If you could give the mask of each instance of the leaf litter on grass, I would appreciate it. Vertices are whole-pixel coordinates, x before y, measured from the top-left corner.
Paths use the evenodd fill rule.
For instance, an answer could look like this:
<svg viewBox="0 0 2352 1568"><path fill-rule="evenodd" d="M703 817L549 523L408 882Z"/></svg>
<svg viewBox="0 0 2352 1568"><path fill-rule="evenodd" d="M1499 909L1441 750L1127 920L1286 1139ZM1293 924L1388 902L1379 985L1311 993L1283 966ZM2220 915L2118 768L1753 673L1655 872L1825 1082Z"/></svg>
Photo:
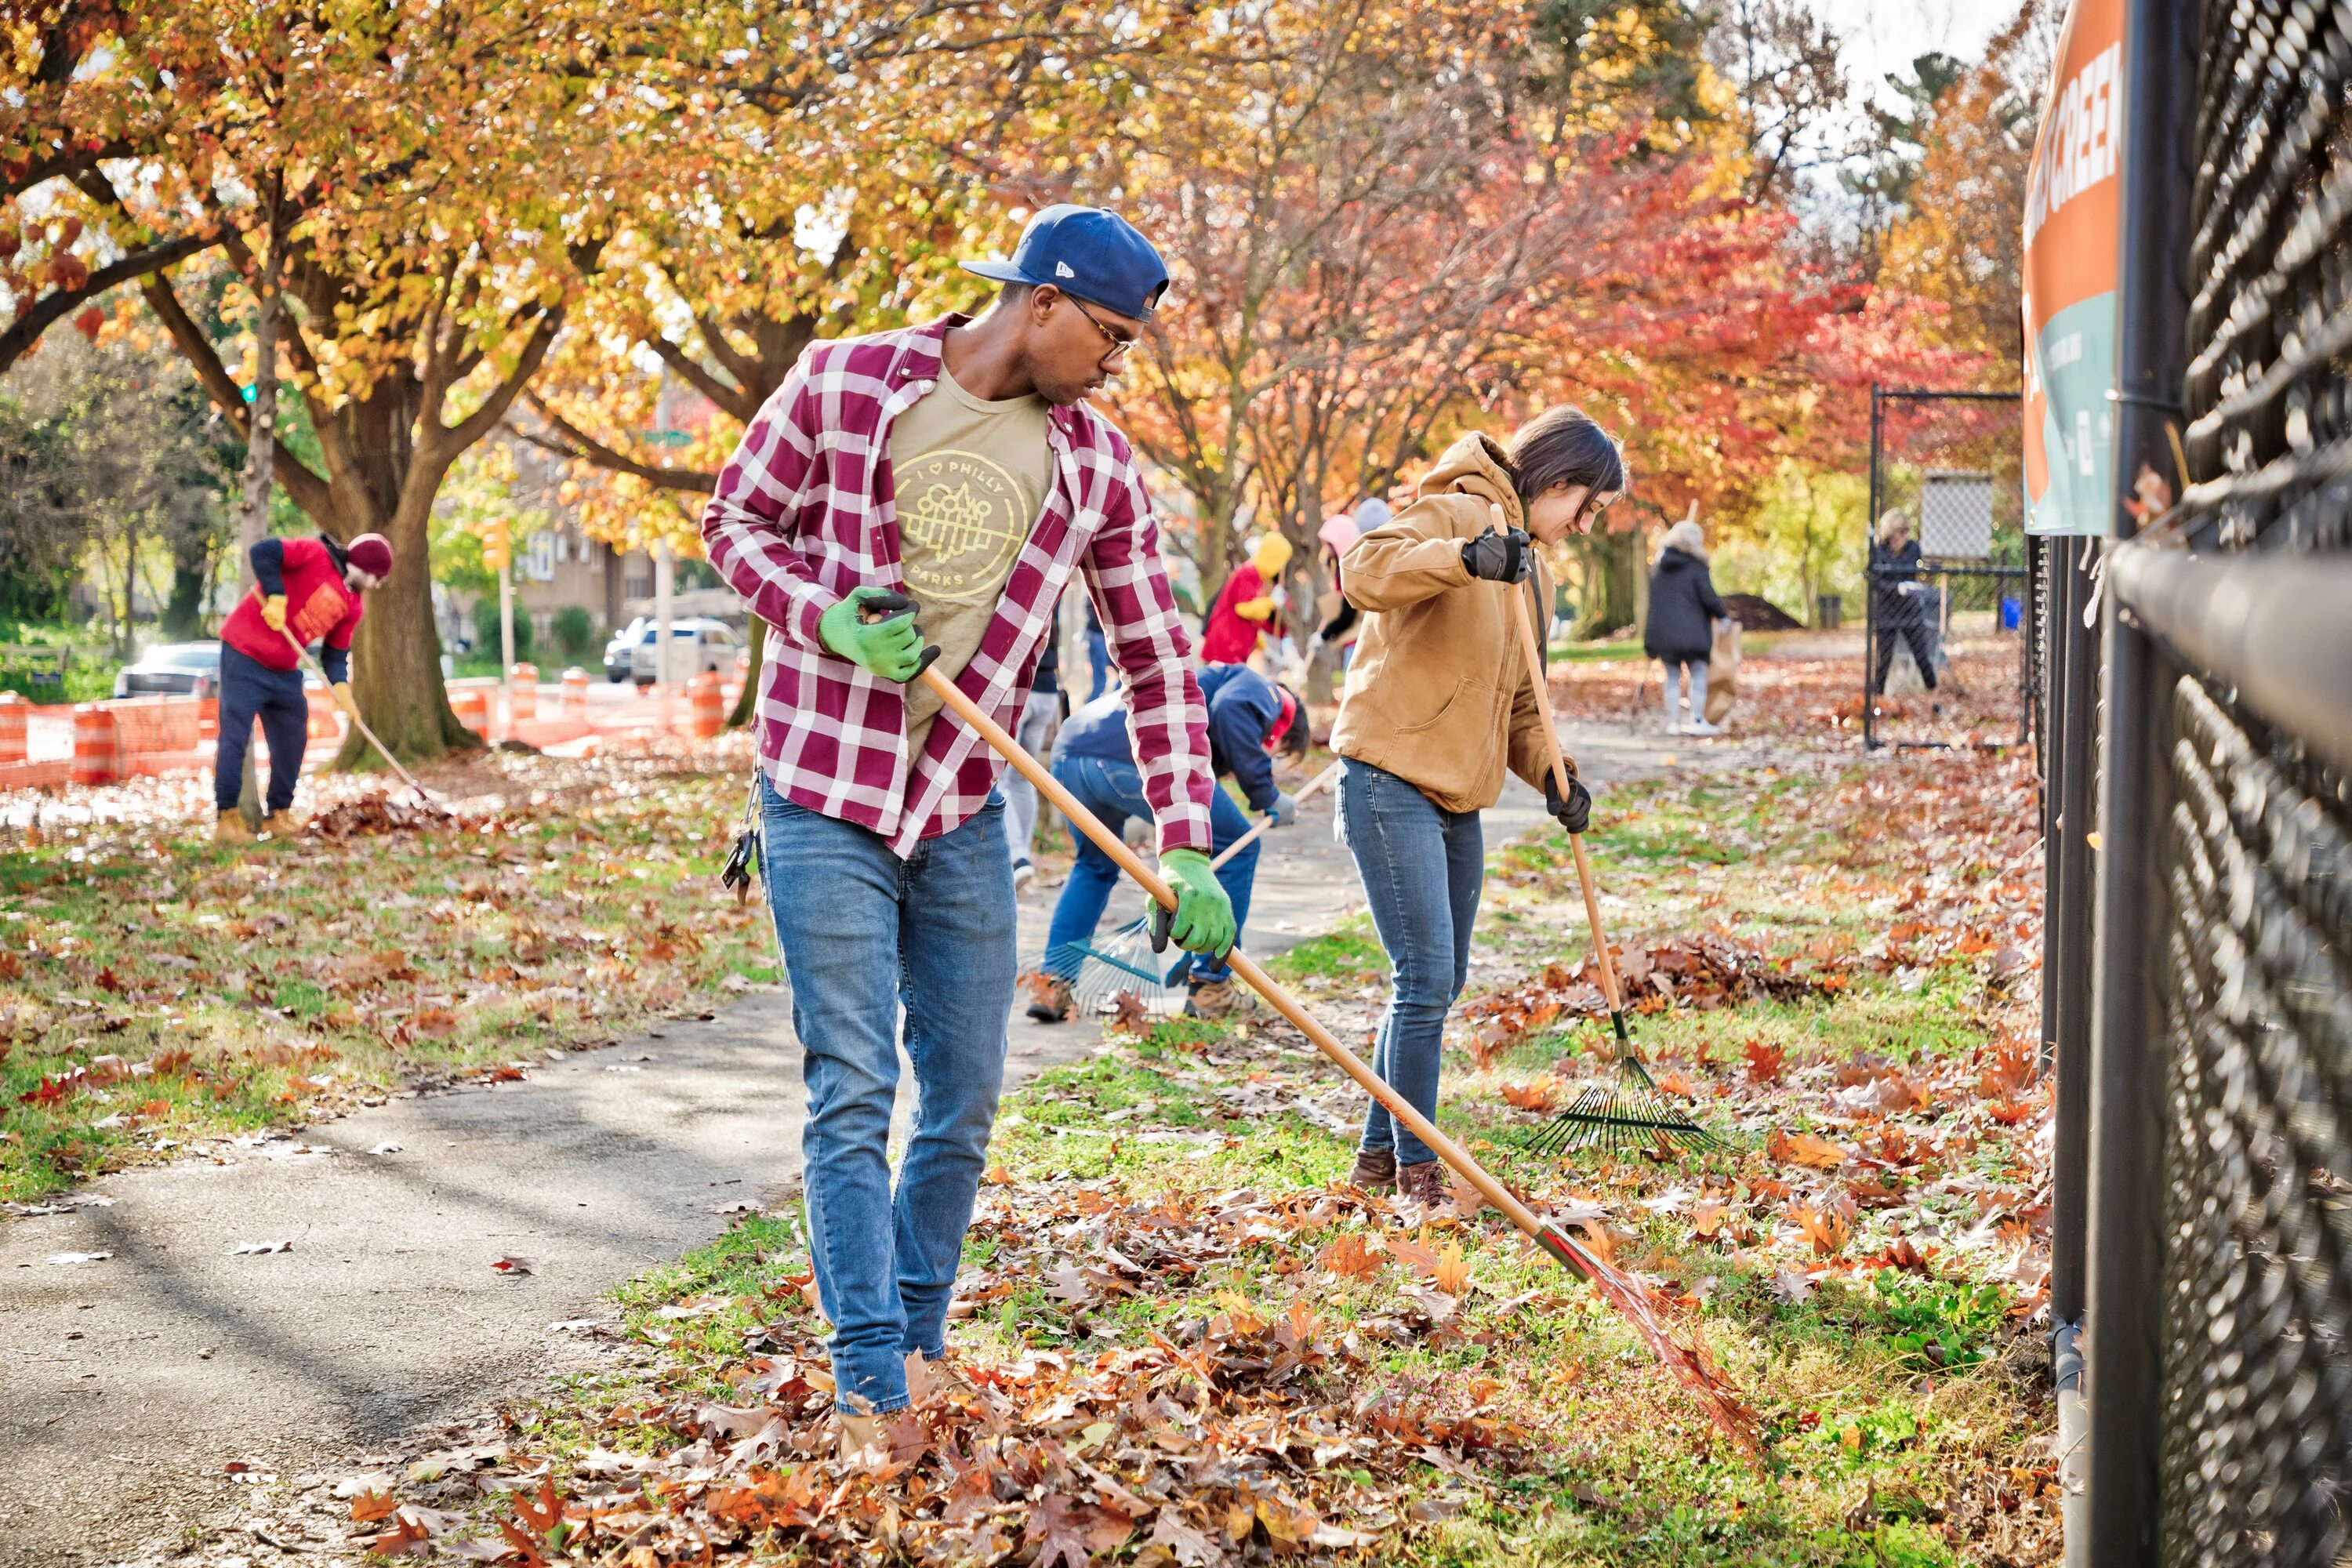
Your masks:
<svg viewBox="0 0 2352 1568"><path fill-rule="evenodd" d="M622 1029L680 1009L734 977L774 973L761 910L736 910L716 879L749 743L738 737L697 747L659 744L585 760L478 755L425 770L446 807L414 805L373 779L325 773L304 780L304 802L318 809L309 837L234 851L214 847L197 832L208 815L209 781L154 778L81 792L38 806L0 796L0 1197L25 1201L124 1164L183 1154L208 1141L451 1081L511 1082L528 1072L518 1056L604 1043Z"/></svg>
<svg viewBox="0 0 2352 1568"><path fill-rule="evenodd" d="M1677 1330L1698 1327L1764 1418L1769 1479L1751 1475L1580 1283L1538 1258L1490 1212L1417 1214L1338 1186L1360 1100L1283 1026L1150 1026L1008 1099L971 1233L939 1391L893 1426L886 1457L860 1466L833 1453L832 1387L802 1234L792 1214L749 1216L717 1247L625 1293L638 1367L508 1415L508 1457L478 1471L397 1485L415 1552L474 1560L575 1557L650 1565L725 1560L1209 1563L1390 1558L1421 1551L1534 1562L1848 1562L1856 1542L1901 1546L1919 1562L2052 1563L2057 1509L2035 1321L2047 1260L2046 1090L2018 1065L2029 994L1998 965L1992 934L2030 945L2038 911L2015 856L2014 775L1995 759L1954 770L1822 770L1719 781L1707 811L1746 811L1754 849L1695 889L1675 860L1609 884L1638 910L1622 939L1630 952L1688 935L1700 897L1737 963L1708 973L1794 975L1800 990L1743 989L1709 1007L1686 985L1646 1016L1643 1034L1701 1104L1754 1134L1717 1155L1515 1166L1512 1180L1642 1287ZM1450 1064L1443 1121L1497 1163L1540 1110L1503 1088L1586 1061L1543 1026ZM1524 937L1482 932L1483 956L1516 968L1501 994L1545 984L1542 920ZM1678 834L1688 810L1664 787L1612 803ZM1344 1038L1370 1025L1376 1000L1319 1003ZM1793 895L1836 918L1760 917ZM1906 786L1936 796L1940 811L1903 818ZM1705 1552L1668 1544L1704 1521Z"/></svg>

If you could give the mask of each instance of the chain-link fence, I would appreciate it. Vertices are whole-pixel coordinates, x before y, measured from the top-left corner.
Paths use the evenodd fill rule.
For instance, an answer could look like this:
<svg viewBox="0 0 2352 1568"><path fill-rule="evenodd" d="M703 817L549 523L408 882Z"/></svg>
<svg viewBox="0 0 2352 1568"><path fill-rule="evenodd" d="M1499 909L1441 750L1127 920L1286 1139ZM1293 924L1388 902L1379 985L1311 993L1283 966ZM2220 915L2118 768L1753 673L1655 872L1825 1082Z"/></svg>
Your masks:
<svg viewBox="0 0 2352 1568"><path fill-rule="evenodd" d="M2136 49L2194 43L2195 116L2156 120L2131 154L2159 173L2126 195L2126 249L2158 258L2185 234L2185 310L2126 312L2126 363L2184 365L2177 408L2153 386L2118 445L2142 489L2179 502L2104 560L2109 629L2098 686L2070 708L2053 693L2053 732L2100 721L2096 990L2088 1210L2091 1479L2071 1563L2334 1566L2352 1562L2352 6L2268 0L2167 6L2143 0L2131 11ZM2172 162L2194 164L2184 226L2158 184ZM2142 62L2131 90L2158 95L2171 84Z"/></svg>
<svg viewBox="0 0 2352 1568"><path fill-rule="evenodd" d="M1869 485L1873 535L1866 574L1863 729L1865 746L1937 747L2018 743L2025 739L2032 648L2025 634L2028 578L2023 516L2018 393L1895 389L1873 386Z"/></svg>

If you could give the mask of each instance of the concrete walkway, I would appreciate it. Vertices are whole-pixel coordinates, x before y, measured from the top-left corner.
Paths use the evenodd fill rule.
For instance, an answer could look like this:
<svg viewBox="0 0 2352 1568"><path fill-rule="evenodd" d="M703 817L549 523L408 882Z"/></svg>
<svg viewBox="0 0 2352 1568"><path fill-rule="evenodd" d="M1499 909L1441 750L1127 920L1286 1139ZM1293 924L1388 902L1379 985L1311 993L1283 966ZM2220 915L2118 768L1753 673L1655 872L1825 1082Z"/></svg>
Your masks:
<svg viewBox="0 0 2352 1568"><path fill-rule="evenodd" d="M709 1021L677 1023L598 1051L552 1058L516 1085L403 1098L339 1121L231 1148L222 1159L125 1173L84 1190L85 1205L0 1226L0 1565L110 1563L163 1559L235 1493L236 1473L287 1473L536 1384L551 1364L551 1326L584 1316L614 1285L718 1235L740 1205L774 1203L797 1184L803 1095L786 996L751 995ZM1333 840L1328 795L1267 839L1247 945L1266 954L1328 928L1362 902L1347 850ZM1038 1026L1015 1015L1009 1076L1014 1082L1093 1049L1091 1026ZM1658 768L1669 742L1571 731L1570 743L1597 784ZM1486 820L1490 847L1541 820L1541 799L1517 782ZM1024 954L1041 952L1054 890L1036 888L1023 901ZM530 1272L493 1268L502 1258L522 1259Z"/></svg>

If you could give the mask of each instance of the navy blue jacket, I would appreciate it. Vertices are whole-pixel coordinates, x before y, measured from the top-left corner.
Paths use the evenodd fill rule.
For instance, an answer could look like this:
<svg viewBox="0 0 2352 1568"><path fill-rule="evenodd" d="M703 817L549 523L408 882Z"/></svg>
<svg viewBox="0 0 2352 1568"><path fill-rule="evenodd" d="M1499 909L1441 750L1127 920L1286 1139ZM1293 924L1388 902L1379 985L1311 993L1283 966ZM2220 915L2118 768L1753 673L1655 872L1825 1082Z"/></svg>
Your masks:
<svg viewBox="0 0 2352 1568"><path fill-rule="evenodd" d="M1232 775L1252 808L1262 812L1271 809L1278 794L1265 738L1281 714L1281 693L1271 680L1245 665L1213 663L1199 669L1198 680L1207 710L1213 768L1218 776ZM1134 763L1123 694L1116 689L1076 711L1063 725L1055 748L1056 756L1070 755Z"/></svg>
<svg viewBox="0 0 2352 1568"><path fill-rule="evenodd" d="M1724 617L1725 608L1712 584L1706 562L1669 547L1662 552L1651 579L1643 648L1650 657L1671 661L1707 662L1711 657L1714 622Z"/></svg>

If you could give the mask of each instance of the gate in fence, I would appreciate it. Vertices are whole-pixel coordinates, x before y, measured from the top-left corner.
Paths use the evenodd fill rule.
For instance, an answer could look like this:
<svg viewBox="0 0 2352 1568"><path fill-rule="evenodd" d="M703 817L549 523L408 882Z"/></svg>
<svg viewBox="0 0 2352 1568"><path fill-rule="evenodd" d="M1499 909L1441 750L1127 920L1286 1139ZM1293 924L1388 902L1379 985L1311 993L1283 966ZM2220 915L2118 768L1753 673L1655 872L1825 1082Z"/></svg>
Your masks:
<svg viewBox="0 0 2352 1568"><path fill-rule="evenodd" d="M2072 757L2095 779L2097 828L2081 888L2053 876L2044 983L2085 976L2088 1060L2070 1091L2061 1048L2053 1310L2068 1255L2088 1277L2083 1303L2089 1434L2083 1494L2067 1517L2069 1563L2336 1565L2352 1560L2352 10L2290 0L2137 0L2128 7L2116 479L2126 492L2144 468L2178 501L2159 516L2118 518L2096 581L2073 569L2043 579L2050 616L2095 604L2105 640L2088 671L2037 670L2050 690L2047 752Z"/></svg>
<svg viewBox="0 0 2352 1568"><path fill-rule="evenodd" d="M1882 539L1885 521L1900 511L1917 555L1874 547L1866 573L1863 732L1865 749L2017 743L2027 738L2027 700L2032 662L2026 608L2031 598L2022 526L2018 393L1884 388L1872 387L1869 494L1874 542Z"/></svg>

